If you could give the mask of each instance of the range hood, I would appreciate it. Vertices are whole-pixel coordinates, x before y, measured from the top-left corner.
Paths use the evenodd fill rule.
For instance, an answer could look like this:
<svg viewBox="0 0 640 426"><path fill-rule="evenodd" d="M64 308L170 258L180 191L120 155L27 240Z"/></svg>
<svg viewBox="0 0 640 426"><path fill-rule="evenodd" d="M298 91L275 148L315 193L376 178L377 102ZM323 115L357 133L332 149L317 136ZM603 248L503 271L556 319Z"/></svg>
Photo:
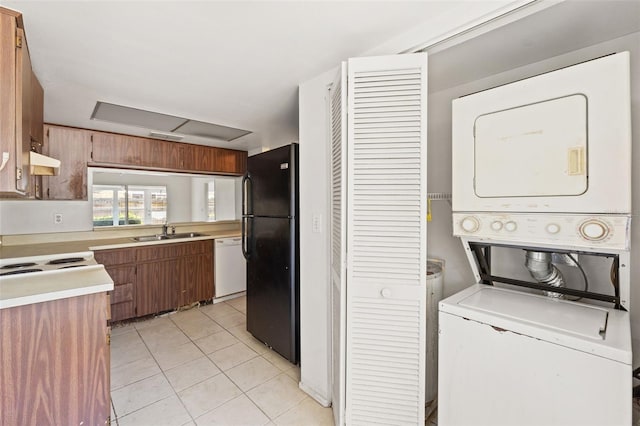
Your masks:
<svg viewBox="0 0 640 426"><path fill-rule="evenodd" d="M30 153L30 175L36 175L53 176L59 174L59 168L61 164L60 160L55 159L32 151Z"/></svg>

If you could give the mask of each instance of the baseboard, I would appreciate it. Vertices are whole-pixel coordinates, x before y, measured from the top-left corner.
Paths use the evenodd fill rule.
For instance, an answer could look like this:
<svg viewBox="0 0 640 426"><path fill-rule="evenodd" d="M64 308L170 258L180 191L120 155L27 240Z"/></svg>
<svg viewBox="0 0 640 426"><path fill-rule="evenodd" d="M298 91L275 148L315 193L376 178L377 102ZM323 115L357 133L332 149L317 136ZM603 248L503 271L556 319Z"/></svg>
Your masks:
<svg viewBox="0 0 640 426"><path fill-rule="evenodd" d="M244 296L246 295L246 291L241 291L243 292L240 292L229 295L216 298L213 299L213 304L218 303L229 300Z"/></svg>
<svg viewBox="0 0 640 426"><path fill-rule="evenodd" d="M301 382L299 382L299 388L306 393L320 404L325 407L327 407L331 406L331 401L325 398L318 393Z"/></svg>

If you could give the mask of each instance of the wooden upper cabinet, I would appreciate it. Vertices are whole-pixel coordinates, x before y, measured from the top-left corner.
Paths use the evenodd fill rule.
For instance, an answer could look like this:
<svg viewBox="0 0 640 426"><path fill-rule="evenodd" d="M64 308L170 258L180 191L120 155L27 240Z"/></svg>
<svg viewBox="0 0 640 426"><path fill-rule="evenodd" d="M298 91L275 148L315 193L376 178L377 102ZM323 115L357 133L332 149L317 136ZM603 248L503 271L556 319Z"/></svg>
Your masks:
<svg viewBox="0 0 640 426"><path fill-rule="evenodd" d="M227 149L219 149L216 158L215 170L226 173L235 173L242 174L246 173L247 152Z"/></svg>
<svg viewBox="0 0 640 426"><path fill-rule="evenodd" d="M33 189L29 183L33 181L29 176L29 153L31 149L32 129L37 127L35 123L38 119L38 112L34 112L34 102L38 102L39 96L33 97L32 90L33 74L21 14L11 10L0 7L0 154L0 159L6 158L5 166L0 170L0 195L12 197L24 197L33 196ZM41 102L38 108L43 108Z"/></svg>
<svg viewBox="0 0 640 426"><path fill-rule="evenodd" d="M168 170L186 172L196 172L214 174L242 175L246 172L247 152L227 149L152 139L140 137L93 131L93 153L91 163L97 165L106 165L118 167L133 168L152 170Z"/></svg>
<svg viewBox="0 0 640 426"><path fill-rule="evenodd" d="M143 148L136 137L122 135L102 132L92 132L92 144L93 148L92 157L92 162L113 165L120 165L141 166L141 154Z"/></svg>
<svg viewBox="0 0 640 426"><path fill-rule="evenodd" d="M247 158L247 152L243 151L197 145L189 145L190 155L185 156L185 160L184 169L188 171L208 173L217 173L235 175L242 175L246 172Z"/></svg>
<svg viewBox="0 0 640 426"><path fill-rule="evenodd" d="M88 200L87 175L87 165L90 160L91 152L91 132L86 130L52 125L45 125L45 132L46 138L43 151L48 155L61 161L60 172L58 176L46 176L43 180L44 190L43 198L55 200Z"/></svg>

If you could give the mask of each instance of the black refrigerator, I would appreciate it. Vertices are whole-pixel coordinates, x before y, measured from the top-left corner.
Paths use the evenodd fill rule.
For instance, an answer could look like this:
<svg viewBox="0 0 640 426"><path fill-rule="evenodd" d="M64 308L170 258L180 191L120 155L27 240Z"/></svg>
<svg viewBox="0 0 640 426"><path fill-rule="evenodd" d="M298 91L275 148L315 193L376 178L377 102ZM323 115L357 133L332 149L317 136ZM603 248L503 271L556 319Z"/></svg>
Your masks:
<svg viewBox="0 0 640 426"><path fill-rule="evenodd" d="M249 157L247 171L243 179L243 206L242 229L243 253L246 259L247 271L247 329L252 335L295 364L299 361L299 266L298 144L295 143Z"/></svg>

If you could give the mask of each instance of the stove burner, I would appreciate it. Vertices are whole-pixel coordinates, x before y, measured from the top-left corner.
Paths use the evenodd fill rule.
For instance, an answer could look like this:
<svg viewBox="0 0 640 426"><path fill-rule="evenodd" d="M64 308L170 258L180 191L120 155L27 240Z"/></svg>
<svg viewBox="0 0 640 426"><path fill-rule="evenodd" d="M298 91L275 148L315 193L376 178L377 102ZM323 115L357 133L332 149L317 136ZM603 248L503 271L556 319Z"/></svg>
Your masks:
<svg viewBox="0 0 640 426"><path fill-rule="evenodd" d="M64 266L57 269L66 269L71 268L84 267L89 265L67 265L69 266Z"/></svg>
<svg viewBox="0 0 640 426"><path fill-rule="evenodd" d="M65 258L52 260L47 263L49 265L54 265L72 263L80 262L85 261L85 259L81 257L74 257L72 258Z"/></svg>
<svg viewBox="0 0 640 426"><path fill-rule="evenodd" d="M21 274L25 273L38 272L42 271L42 269L32 268L34 269L25 269L12 271L1 273L0 272L0 276L4 276Z"/></svg>
<svg viewBox="0 0 640 426"><path fill-rule="evenodd" d="M25 267L34 266L37 264L33 262L26 262L24 263L19 263L2 266L0 269L7 269L20 268Z"/></svg>

